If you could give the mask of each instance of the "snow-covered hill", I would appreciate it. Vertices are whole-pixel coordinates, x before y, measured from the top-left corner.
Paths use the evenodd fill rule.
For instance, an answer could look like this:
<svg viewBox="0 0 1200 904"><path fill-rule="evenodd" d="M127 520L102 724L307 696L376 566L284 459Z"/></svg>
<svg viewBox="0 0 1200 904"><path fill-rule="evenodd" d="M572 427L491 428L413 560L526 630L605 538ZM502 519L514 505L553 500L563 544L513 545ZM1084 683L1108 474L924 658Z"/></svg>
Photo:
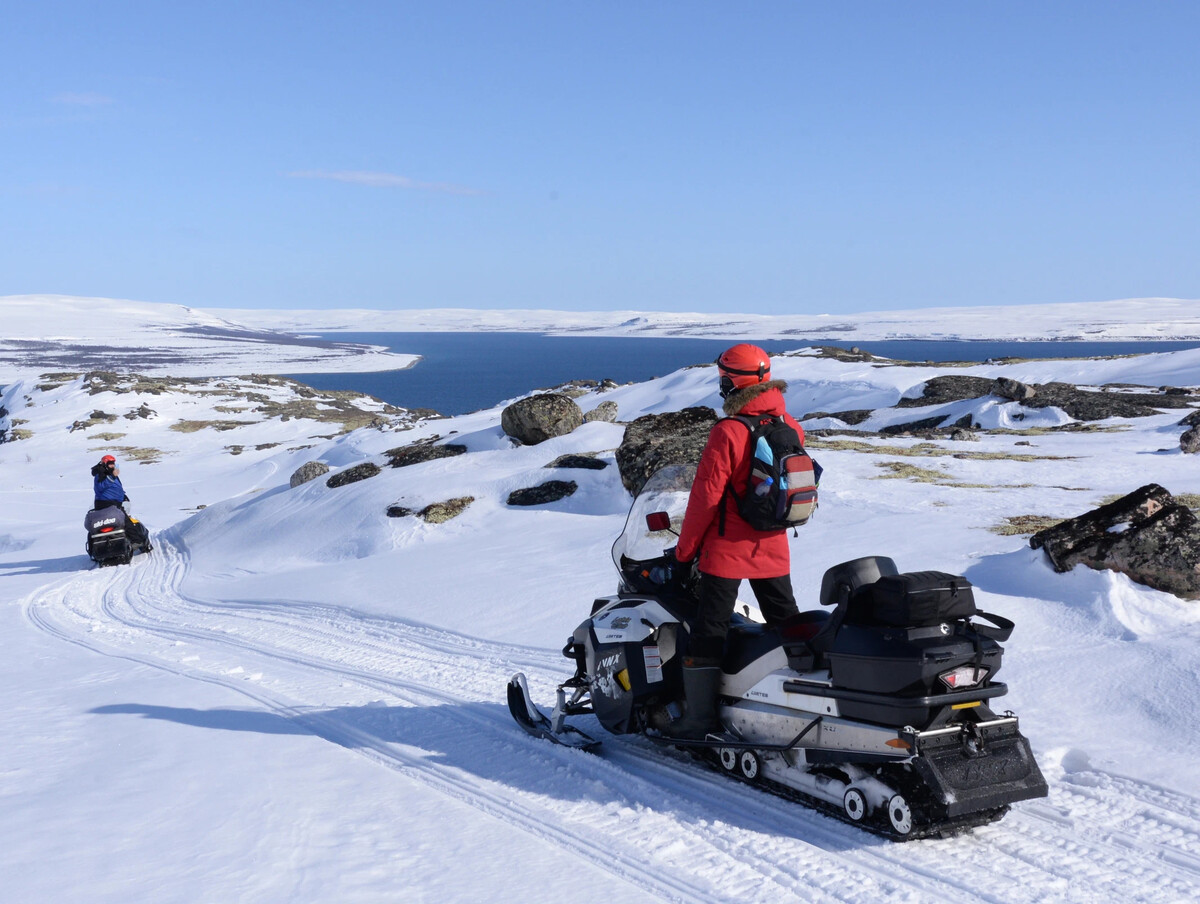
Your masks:
<svg viewBox="0 0 1200 904"><path fill-rule="evenodd" d="M285 381L94 381L24 372L4 390L1 428L21 438L0 445L0 631L6 639L0 674L8 705L0 711L0 886L12 901L610 901L1191 901L1200 897L1200 730L1191 710L1200 682L1200 607L1103 572L1056 574L1022 536L996 532L1015 515L1071 516L1153 480L1179 495L1200 493L1200 467L1179 449L1181 411L1101 422L1099 433L1051 430L1071 419L1055 409L1017 421L1013 404L990 398L965 406L982 423L1003 427L970 444L939 440L921 450L919 480L902 476L917 439L815 437L810 446L825 468L820 513L793 543L794 580L803 605L814 606L824 568L864 554L889 554L903 568L965 573L978 588L982 607L1018 622L1004 659L1009 698L1050 782L1050 798L1019 805L1001 822L953 839L892 845L629 739L607 738L600 756L556 748L520 733L504 708L504 682L524 670L540 700L571 670L558 650L595 598L615 586L608 552L630 502L612 460L623 426L597 421L539 446L515 447L500 431L500 409L423 422L361 399L363 421ZM891 406L946 369L885 366L799 354L775 359L793 414ZM88 467L107 450L117 455L134 510L151 528L158 548L127 567L91 570L83 549L82 513L92 500ZM1040 382L1200 386L1200 350L1138 358L973 366L952 373ZM579 397L583 410L615 401L621 419L719 401L711 367ZM370 461L379 474L338 488L321 478L291 489L288 477L306 461L323 461L336 472ZM420 440L465 444L468 454L396 469L387 451ZM579 484L575 495L543 507L507 506L510 491L565 476ZM463 514L442 524L388 513L471 496ZM605 470L547 470L564 453L596 454Z"/></svg>
<svg viewBox="0 0 1200 904"><path fill-rule="evenodd" d="M1075 341L1200 339L1200 300L1148 298L1085 303L1069 303L826 314L761 315L738 313L716 314L618 311L488 310L227 310L221 314L258 327L296 331L529 331L563 335L732 337L862 341L898 339L1033 340L1071 340Z"/></svg>
<svg viewBox="0 0 1200 904"><path fill-rule="evenodd" d="M397 355L377 347L300 338L281 331L281 326L254 327L185 306L113 299L46 295L0 296L0 386L24 372L101 370L182 376L206 376L231 374L386 370L411 366L416 356Z"/></svg>

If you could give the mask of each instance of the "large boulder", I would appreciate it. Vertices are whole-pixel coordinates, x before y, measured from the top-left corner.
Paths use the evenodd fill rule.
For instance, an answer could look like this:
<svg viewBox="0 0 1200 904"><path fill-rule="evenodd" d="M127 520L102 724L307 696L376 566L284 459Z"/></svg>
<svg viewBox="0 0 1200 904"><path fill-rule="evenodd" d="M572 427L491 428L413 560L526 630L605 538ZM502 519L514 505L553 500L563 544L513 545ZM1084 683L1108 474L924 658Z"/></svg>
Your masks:
<svg viewBox="0 0 1200 904"><path fill-rule="evenodd" d="M290 479L290 487L294 488L317 478L329 472L330 466L321 461L311 461L304 464L293 473Z"/></svg>
<svg viewBox="0 0 1200 904"><path fill-rule="evenodd" d="M1188 599L1200 599L1200 522L1189 508L1176 502L1169 492L1157 484L1149 484L1113 502L1034 534L1029 541L1032 547L1044 549L1056 571L1067 571L1081 563L1093 568L1117 571L1144 585Z"/></svg>
<svg viewBox="0 0 1200 904"><path fill-rule="evenodd" d="M337 473L330 477L326 482L327 487L334 488L346 485L373 477L381 473L380 467L371 462L364 462Z"/></svg>
<svg viewBox="0 0 1200 904"><path fill-rule="evenodd" d="M443 444L436 444L426 441L419 442L387 450L384 454L388 456L390 466L394 468L404 467L437 459L452 457L466 453L467 449L466 445L449 443Z"/></svg>
<svg viewBox="0 0 1200 904"><path fill-rule="evenodd" d="M1033 387L1011 378L1001 377L995 381L993 393L999 397L1017 401L1024 401L1032 398L1038 393Z"/></svg>
<svg viewBox="0 0 1200 904"><path fill-rule="evenodd" d="M1188 430L1181 436L1180 447L1183 452L1193 454L1200 453L1200 426L1195 426Z"/></svg>
<svg viewBox="0 0 1200 904"><path fill-rule="evenodd" d="M601 422L614 423L617 419L619 409L617 403L610 400L606 400L599 403L596 407L585 414L584 419L584 423Z"/></svg>
<svg viewBox="0 0 1200 904"><path fill-rule="evenodd" d="M623 485L635 496L649 477L662 467L673 464L698 463L710 430L718 417L710 407L695 407L658 415L645 415L627 424L622 441L616 452L616 459Z"/></svg>
<svg viewBox="0 0 1200 904"><path fill-rule="evenodd" d="M580 454L566 454L559 457L547 464L545 468L556 468L602 470L608 467L608 463L592 455Z"/></svg>
<svg viewBox="0 0 1200 904"><path fill-rule="evenodd" d="M550 503L572 495L579 488L575 481L550 480L537 486L524 488L513 491L507 498L507 504L511 506L534 506Z"/></svg>
<svg viewBox="0 0 1200 904"><path fill-rule="evenodd" d="M584 423L582 410L574 400L565 395L557 393L545 393L524 398L506 407L502 412L501 425L504 433L527 445L535 445L557 436L568 434Z"/></svg>

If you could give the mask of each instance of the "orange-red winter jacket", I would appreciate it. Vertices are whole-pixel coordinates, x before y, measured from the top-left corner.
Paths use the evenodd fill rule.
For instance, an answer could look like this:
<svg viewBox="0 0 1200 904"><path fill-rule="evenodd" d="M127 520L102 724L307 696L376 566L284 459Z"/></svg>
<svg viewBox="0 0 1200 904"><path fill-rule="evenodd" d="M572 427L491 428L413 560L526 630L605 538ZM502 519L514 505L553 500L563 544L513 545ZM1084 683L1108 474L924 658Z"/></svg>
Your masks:
<svg viewBox="0 0 1200 904"><path fill-rule="evenodd" d="M726 492L728 486L741 495L750 473L749 431L744 423L725 418L713 426L697 469L675 554L680 561L690 561L699 553L698 567L701 572L724 578L770 578L790 574L790 556L786 530L760 531L753 528L739 515L735 498ZM769 381L742 388L728 398L724 406L726 414L762 415L767 414L782 415L804 441L804 430L786 411L782 391L787 388L783 381ZM719 530L721 506L725 511L723 536Z"/></svg>

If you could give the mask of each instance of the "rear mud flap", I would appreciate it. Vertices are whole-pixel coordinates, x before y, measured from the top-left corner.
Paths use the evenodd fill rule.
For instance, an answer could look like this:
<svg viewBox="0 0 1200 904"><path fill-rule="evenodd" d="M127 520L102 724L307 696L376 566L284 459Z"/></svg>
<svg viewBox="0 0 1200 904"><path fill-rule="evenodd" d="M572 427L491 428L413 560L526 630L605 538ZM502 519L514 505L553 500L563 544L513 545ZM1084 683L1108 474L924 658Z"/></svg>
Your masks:
<svg viewBox="0 0 1200 904"><path fill-rule="evenodd" d="M933 798L946 807L946 815L950 818L1001 807L1023 800L1045 797L1048 792L1047 784L1034 759L1028 741L1013 725L999 732L948 737L923 744L921 752L912 762L912 767L933 793Z"/></svg>

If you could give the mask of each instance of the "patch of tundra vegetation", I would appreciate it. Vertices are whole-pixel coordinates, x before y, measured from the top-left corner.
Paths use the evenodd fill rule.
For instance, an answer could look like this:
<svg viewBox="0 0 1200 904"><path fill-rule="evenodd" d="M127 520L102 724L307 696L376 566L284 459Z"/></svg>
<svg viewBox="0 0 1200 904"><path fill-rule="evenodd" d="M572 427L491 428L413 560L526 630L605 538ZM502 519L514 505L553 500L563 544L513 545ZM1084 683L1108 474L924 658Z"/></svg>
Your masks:
<svg viewBox="0 0 1200 904"><path fill-rule="evenodd" d="M128 461L136 461L141 464L156 464L166 455L171 455L176 453L147 447L123 446L103 446L90 448L88 452L99 452L111 454Z"/></svg>
<svg viewBox="0 0 1200 904"><path fill-rule="evenodd" d="M1030 535L1060 523L1065 519L1051 516L1027 514L1028 515L1009 516L1002 522L989 528L991 532L1005 536Z"/></svg>
<svg viewBox="0 0 1200 904"><path fill-rule="evenodd" d="M106 432L101 432L90 436L89 439L95 441L107 441L105 442L115 441L123 438L127 435L126 433Z"/></svg>
<svg viewBox="0 0 1200 904"><path fill-rule="evenodd" d="M81 378L91 396L105 393L191 396L204 399L208 410L218 414L241 415L242 419L182 418L170 427L176 432L191 433L206 429L224 431L277 418L282 421L304 420L333 425L332 437L363 427L409 429L420 418L436 416L436 412L403 410L364 394L348 391L320 391L291 378L272 375L253 375L231 378L200 378L144 377L140 375L96 371L83 374L44 374L39 388L54 389Z"/></svg>
<svg viewBox="0 0 1200 904"><path fill-rule="evenodd" d="M1002 460L1025 462L1050 460L1055 461L1072 460L1074 456L1042 455L1002 451L987 452L981 451L965 451L928 442L922 442L909 446L873 443L860 440L840 439L830 439L826 437L815 437L806 442L806 448L818 450L860 452L872 454L913 457L950 457L958 459L997 461Z"/></svg>
<svg viewBox="0 0 1200 904"><path fill-rule="evenodd" d="M876 462L877 466L888 472L877 476L871 479L910 479L918 482L935 484L948 487L978 489L1002 489L991 484L973 483L954 480L952 475L945 472L922 468L903 462ZM1011 488L1007 484L1004 489Z"/></svg>

